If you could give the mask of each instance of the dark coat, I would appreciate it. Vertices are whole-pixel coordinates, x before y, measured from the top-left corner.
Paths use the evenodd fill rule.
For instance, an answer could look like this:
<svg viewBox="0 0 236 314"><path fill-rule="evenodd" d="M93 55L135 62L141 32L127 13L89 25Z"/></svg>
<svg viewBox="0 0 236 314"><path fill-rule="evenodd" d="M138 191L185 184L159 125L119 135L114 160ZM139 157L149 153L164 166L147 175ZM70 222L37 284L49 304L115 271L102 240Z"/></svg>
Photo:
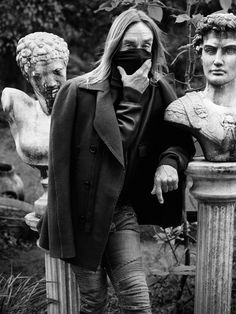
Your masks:
<svg viewBox="0 0 236 314"><path fill-rule="evenodd" d="M111 98L109 85L108 81L85 88L78 85L76 78L66 82L59 92L55 102L52 115L50 137L49 168L48 205L47 211L39 227L40 231L40 246L50 251L51 256L60 258L80 265L87 268L95 270L100 263L107 241L114 210L124 183L125 169L123 151L120 132ZM160 118L156 123L161 125L156 138L157 151L148 157L136 179L142 182L134 191L137 197L134 205L140 223L158 224L164 226L176 225L180 223L181 211L181 188L177 191L166 194L164 206L158 203L156 197L150 194L152 187L155 170L159 164L170 164L176 167L180 174L186 168L188 160L192 157L194 148L190 136L169 125L166 130L163 121L164 111L167 105L176 98L171 88L165 81L161 80L156 87L152 87L157 95Z"/></svg>

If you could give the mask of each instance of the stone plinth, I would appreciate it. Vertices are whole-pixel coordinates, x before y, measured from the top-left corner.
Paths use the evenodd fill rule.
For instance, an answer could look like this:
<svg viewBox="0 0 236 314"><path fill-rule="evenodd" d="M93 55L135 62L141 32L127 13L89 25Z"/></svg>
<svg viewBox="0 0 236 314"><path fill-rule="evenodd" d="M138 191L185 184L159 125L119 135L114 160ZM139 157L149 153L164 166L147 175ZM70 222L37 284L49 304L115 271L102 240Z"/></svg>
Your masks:
<svg viewBox="0 0 236 314"><path fill-rule="evenodd" d="M49 252L45 251L45 267L46 275L45 273L46 285L46 292L49 303L47 307L47 314L78 314L80 311L80 298L79 289L78 285L76 281L76 277L69 263L66 263L60 259L50 257ZM44 191L43 195L34 203L34 212L29 213L25 217L25 221L28 226L33 230L37 232L37 225L39 221L39 217L45 212L47 204L47 185L48 181L46 177L45 179L41 181Z"/></svg>
<svg viewBox="0 0 236 314"><path fill-rule="evenodd" d="M45 253L46 282L47 298L52 301L47 308L47 314L76 314L80 313L80 298L79 289L77 284L75 275L72 269L70 264L58 259L50 257L49 253Z"/></svg>
<svg viewBox="0 0 236 314"><path fill-rule="evenodd" d="M45 213L46 209L47 200L48 194L48 178L45 178L41 180L41 182L44 192L42 196L34 202L34 210L37 217L40 217Z"/></svg>
<svg viewBox="0 0 236 314"><path fill-rule="evenodd" d="M194 314L229 314L231 309L232 264L233 250L234 222L234 212L236 200L236 163L230 162L208 162L200 159L190 162L186 173L193 178L193 185L190 191L198 202L198 225L197 248L197 255Z"/></svg>

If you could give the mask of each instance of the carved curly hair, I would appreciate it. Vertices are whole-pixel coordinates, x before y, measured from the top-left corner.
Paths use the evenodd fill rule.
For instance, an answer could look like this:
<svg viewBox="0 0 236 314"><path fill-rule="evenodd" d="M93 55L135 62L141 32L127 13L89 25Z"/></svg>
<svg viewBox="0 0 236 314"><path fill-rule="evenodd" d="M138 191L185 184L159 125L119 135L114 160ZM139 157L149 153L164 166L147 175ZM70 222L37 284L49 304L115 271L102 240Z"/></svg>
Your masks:
<svg viewBox="0 0 236 314"><path fill-rule="evenodd" d="M193 45L195 48L197 52L201 52L201 46L203 42L203 37L208 33L212 31L216 32L217 33L225 32L236 31L236 17L234 14L230 13L213 13L209 15L205 17L204 17L198 22L194 38L193 39Z"/></svg>
<svg viewBox="0 0 236 314"><path fill-rule="evenodd" d="M16 59L17 63L21 70L24 76L27 77L29 68L33 65L40 61L47 61L53 59L62 59L67 66L69 56L69 52L67 44L63 39L56 35L51 33L43 32L36 32L27 35L19 40L17 47L16 54Z"/></svg>

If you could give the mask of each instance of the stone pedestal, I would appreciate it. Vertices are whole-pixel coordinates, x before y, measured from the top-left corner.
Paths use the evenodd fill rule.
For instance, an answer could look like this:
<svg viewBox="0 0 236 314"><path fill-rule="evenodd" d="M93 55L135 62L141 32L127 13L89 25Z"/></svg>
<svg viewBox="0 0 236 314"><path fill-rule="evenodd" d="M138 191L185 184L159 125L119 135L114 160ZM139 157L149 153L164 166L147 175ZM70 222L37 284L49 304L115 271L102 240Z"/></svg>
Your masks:
<svg viewBox="0 0 236 314"><path fill-rule="evenodd" d="M34 202L34 209L36 216L40 218L45 212L46 208L48 193L48 177L43 179L42 178L41 183L43 188L43 192L44 191L42 196Z"/></svg>
<svg viewBox="0 0 236 314"><path fill-rule="evenodd" d="M198 224L196 274L195 287L195 297L194 314L229 314L231 309L232 264L233 250L234 222L234 212L236 201L236 163L226 162L219 163L200 160L196 160L188 164L187 175L191 176L193 180L193 185L190 191L198 202Z"/></svg>
<svg viewBox="0 0 236 314"><path fill-rule="evenodd" d="M62 260L50 257L49 253L45 253L45 262L46 278L46 282L47 298L52 301L47 308L47 314L78 314L80 306L80 296L78 287L76 281L75 275L71 268L70 264L66 263Z"/></svg>
<svg viewBox="0 0 236 314"><path fill-rule="evenodd" d="M45 251L45 266L46 292L49 303L47 309L47 314L78 314L80 311L80 299L79 288L76 282L76 278L74 273L69 263L66 263L60 259L50 257L49 252ZM34 204L34 212L29 213L25 217L25 222L32 230L37 231L36 227L40 216L45 212L47 203L47 178L42 180L42 185L44 189L44 193Z"/></svg>

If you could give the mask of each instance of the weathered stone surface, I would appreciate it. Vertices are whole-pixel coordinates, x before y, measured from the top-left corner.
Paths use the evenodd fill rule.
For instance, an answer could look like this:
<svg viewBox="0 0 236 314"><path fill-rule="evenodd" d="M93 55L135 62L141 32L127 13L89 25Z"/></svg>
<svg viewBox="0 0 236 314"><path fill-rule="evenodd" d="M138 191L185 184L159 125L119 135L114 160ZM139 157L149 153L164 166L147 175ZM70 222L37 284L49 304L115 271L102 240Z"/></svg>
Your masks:
<svg viewBox="0 0 236 314"><path fill-rule="evenodd" d="M47 286L47 297L55 302L50 303L46 311L50 314L76 314L80 312L80 299L79 288L76 282L75 275L71 268L71 265L59 259L53 258L49 256L49 253L45 253L46 284Z"/></svg>
<svg viewBox="0 0 236 314"><path fill-rule="evenodd" d="M195 313L198 314L229 314L231 310L232 269L233 251L234 223L234 213L236 201L236 163L218 163L208 162L204 160L190 162L186 173L193 178L193 185L190 191L198 201L198 226L197 249L197 263L195 293Z"/></svg>

